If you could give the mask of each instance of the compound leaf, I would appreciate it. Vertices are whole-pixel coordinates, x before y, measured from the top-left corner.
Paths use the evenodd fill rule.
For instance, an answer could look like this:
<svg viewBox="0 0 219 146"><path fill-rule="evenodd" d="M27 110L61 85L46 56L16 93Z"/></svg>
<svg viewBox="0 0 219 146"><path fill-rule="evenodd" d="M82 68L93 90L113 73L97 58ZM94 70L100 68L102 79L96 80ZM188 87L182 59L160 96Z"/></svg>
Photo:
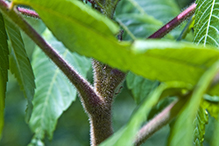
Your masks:
<svg viewBox="0 0 219 146"><path fill-rule="evenodd" d="M219 33L218 35L219 27L219 10L218 12L219 6L219 0L196 0L197 6L195 14L195 27L194 25L195 35L194 42L198 43L196 44L201 44L199 43L206 45L206 44L210 44L218 47L219 45Z"/></svg>

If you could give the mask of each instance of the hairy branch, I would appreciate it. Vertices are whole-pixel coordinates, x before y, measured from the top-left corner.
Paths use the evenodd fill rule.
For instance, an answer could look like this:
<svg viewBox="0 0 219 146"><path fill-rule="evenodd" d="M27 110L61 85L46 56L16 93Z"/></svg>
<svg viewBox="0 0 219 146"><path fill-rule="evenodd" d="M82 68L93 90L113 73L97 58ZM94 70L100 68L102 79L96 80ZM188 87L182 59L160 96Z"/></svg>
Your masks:
<svg viewBox="0 0 219 146"><path fill-rule="evenodd" d="M180 111L185 104L188 99L189 96L187 94L186 97L181 97L176 101L174 101L168 106L160 113L156 116L150 121L140 129L138 133L135 142L133 143L137 146L141 145L144 141L145 141L157 131L170 122Z"/></svg>
<svg viewBox="0 0 219 146"><path fill-rule="evenodd" d="M153 34L147 38L161 38L167 34L176 27L189 17L193 15L195 12L196 5L194 2L193 4L181 13L176 17L169 22Z"/></svg>
<svg viewBox="0 0 219 146"><path fill-rule="evenodd" d="M4 1L0 0L0 11L5 15L7 20L8 19L13 22L33 40L41 49L63 72L77 89L83 99L86 108L88 112L95 107L96 108L100 105L102 101L101 100L98 96L93 89L93 87L82 77L59 55L49 44L47 44L45 40L27 23L15 10L16 9L9 9L9 5Z"/></svg>

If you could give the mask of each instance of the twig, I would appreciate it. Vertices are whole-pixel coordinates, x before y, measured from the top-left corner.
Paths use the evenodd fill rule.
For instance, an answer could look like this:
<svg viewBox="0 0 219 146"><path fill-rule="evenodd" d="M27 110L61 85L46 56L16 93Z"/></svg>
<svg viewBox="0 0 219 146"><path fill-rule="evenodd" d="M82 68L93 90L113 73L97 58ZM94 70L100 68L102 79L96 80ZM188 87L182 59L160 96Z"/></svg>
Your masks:
<svg viewBox="0 0 219 146"><path fill-rule="evenodd" d="M190 94L190 93L185 96L187 97L181 97L176 101L174 101L168 106L160 113L154 118L150 121L144 126L140 129L138 133L135 142L133 143L137 146L141 145L144 141L145 141L157 131L160 129L172 120L178 113L185 104Z"/></svg>
<svg viewBox="0 0 219 146"><path fill-rule="evenodd" d="M181 23L189 17L193 15L195 11L196 5L194 2L193 4L181 13L176 17L169 22L153 34L147 38L161 38L167 34Z"/></svg>
<svg viewBox="0 0 219 146"><path fill-rule="evenodd" d="M17 7L17 10L24 15L36 18L41 18L39 16L35 11L31 10L25 8Z"/></svg>

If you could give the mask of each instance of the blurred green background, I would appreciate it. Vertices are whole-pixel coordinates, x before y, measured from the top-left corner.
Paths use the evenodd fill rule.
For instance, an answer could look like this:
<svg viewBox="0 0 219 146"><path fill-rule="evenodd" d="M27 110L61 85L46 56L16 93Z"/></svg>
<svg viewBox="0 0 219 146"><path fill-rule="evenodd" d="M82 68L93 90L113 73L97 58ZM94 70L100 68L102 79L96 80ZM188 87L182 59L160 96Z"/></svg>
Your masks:
<svg viewBox="0 0 219 146"><path fill-rule="evenodd" d="M2 138L0 141L0 146L24 146L29 144L33 134L30 130L24 119L25 117L25 111L27 102L19 88L15 78L10 73L7 91L5 114L5 123L3 131ZM77 146L85 146L89 145L89 123L88 118L85 113L78 98L64 113L59 120L52 140L45 139L45 146L68 146L72 145ZM124 82L124 87L122 91L115 100L113 107L113 125L115 131L122 127L129 119L133 111L137 105L136 104L132 97L131 91L128 90ZM155 146L165 146L166 142L169 132L169 125L167 125L151 137L144 145ZM210 117L209 123L206 127L206 132L204 145L209 146L211 139L211 134L214 130L212 126L215 121L214 119ZM183 10L183 8L193 2L193 0L176 0L180 8ZM92 70L90 70L88 74L89 81L92 82ZM33 48L34 44L28 43L28 48ZM27 50L29 55L31 56L32 50ZM24 38L28 41L27 38Z"/></svg>

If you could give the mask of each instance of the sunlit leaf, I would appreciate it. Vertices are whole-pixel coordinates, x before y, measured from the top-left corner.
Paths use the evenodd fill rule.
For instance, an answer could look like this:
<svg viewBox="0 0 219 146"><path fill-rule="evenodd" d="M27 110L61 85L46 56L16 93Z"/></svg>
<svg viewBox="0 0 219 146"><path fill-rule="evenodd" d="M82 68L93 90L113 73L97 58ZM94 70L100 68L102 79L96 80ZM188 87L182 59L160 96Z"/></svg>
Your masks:
<svg viewBox="0 0 219 146"><path fill-rule="evenodd" d="M35 134L34 139L42 140L45 134L48 134L49 138L52 138L53 132L55 129L56 124L58 119L61 115L71 104L75 100L76 96L76 90L67 78L46 56L40 49L36 49L33 55L33 61L32 63L36 80L36 92L33 101L33 106L34 106L32 115L30 121L30 126L32 130ZM90 60L84 57L82 57L75 53L70 53L62 44L52 37L51 33L47 31L43 34L46 39L58 52L78 73L85 77L87 73L91 66Z"/></svg>
<svg viewBox="0 0 219 146"><path fill-rule="evenodd" d="M92 20L88 26L87 13L91 11L88 7L85 8L80 2L76 1L57 0L49 2L46 2L39 0L32 1L28 0L14 0L17 2L32 6L39 14L41 18L58 39L62 41L65 46L72 51L75 51L88 57L92 57L115 68L125 71L129 70L136 74L152 80L167 81L177 81L175 80L186 82L195 85L201 76L219 57L219 51L214 49L206 48L189 43L185 43L161 41L155 41L151 40L145 41L135 41L132 47L130 49L130 44L123 43L119 43L114 39L112 34L108 27L114 26L112 22L107 19L106 23L102 18L99 20L96 13L88 18ZM77 12L77 19L74 13L71 10L78 10L82 13ZM93 26L94 21L104 28L98 28L98 25ZM78 19L79 15L80 14L81 21ZM83 7L85 11L80 11ZM109 25L105 25L109 21ZM97 30L102 29L102 32Z"/></svg>
<svg viewBox="0 0 219 146"><path fill-rule="evenodd" d="M0 58L0 138L2 132L4 121L4 115L5 99L6 85L8 78L8 72L9 64L8 53L9 55L7 40L7 35L5 29L4 21L2 16L0 12L0 55L1 53Z"/></svg>
<svg viewBox="0 0 219 146"><path fill-rule="evenodd" d="M32 111L33 105L32 106L32 101L34 94L35 85L33 71L30 62L28 58L25 50L24 45L19 29L16 27L10 22L6 20L5 21L6 28L8 36L8 37L10 41L10 70L15 76L16 77L21 89L23 92L25 97L27 98L28 102L27 112L26 121L29 121Z"/></svg>

